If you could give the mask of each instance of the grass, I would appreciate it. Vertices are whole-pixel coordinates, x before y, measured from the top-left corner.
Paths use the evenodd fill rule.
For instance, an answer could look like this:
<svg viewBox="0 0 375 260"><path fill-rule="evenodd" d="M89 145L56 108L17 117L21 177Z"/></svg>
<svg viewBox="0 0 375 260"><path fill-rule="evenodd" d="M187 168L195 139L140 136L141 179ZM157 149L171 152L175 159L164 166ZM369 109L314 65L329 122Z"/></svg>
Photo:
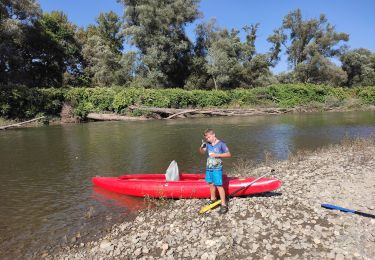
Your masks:
<svg viewBox="0 0 375 260"><path fill-rule="evenodd" d="M4 126L12 124L17 123L15 120L11 120L5 119L0 117L0 126Z"/></svg>
<svg viewBox="0 0 375 260"><path fill-rule="evenodd" d="M372 155L367 152L366 148L370 147L375 145L375 134L365 137L360 137L352 138L348 136L343 137L338 144L333 144L318 148L314 150L310 150L302 149L288 155L286 162L291 165L300 162L304 160L309 156L313 155L317 155L328 152L337 153L354 153L358 156L352 157L356 160L364 161L372 159ZM262 163L258 164L254 161L250 160L240 159L234 163L233 167L229 174L232 177L250 177L248 176L258 177L253 175L256 169L262 167L273 168L277 170L276 166L280 161L273 158L271 153L265 150L264 155L264 159Z"/></svg>

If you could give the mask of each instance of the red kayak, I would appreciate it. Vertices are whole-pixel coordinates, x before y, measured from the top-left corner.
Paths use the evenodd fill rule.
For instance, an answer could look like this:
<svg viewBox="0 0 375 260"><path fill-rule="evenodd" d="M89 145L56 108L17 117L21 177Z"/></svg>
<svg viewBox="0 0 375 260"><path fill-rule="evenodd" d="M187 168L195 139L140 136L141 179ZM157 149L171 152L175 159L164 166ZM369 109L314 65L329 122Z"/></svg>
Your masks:
<svg viewBox="0 0 375 260"><path fill-rule="evenodd" d="M210 198L210 193L209 186L204 179L204 174L180 174L180 181L165 181L165 174L133 174L131 175L125 175L118 177L96 177L92 178L93 184L104 189L114 192L134 196L138 196L142 197L147 196L157 198L163 197L166 198ZM278 189L281 185L281 181L276 179L268 178L262 178L250 186L235 194L235 196L241 196L259 193L266 192ZM223 174L223 186L228 194L252 182L256 178L246 178L228 177Z"/></svg>

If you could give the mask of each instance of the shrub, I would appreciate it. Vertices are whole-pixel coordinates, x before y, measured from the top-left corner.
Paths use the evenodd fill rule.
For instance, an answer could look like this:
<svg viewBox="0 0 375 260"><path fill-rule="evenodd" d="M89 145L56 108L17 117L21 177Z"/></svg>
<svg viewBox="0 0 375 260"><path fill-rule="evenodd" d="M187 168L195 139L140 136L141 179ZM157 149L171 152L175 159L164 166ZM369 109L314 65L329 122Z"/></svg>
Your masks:
<svg viewBox="0 0 375 260"><path fill-rule="evenodd" d="M248 105L257 104L258 101L255 91L246 89L234 89L236 90L232 90L229 92L231 103L231 105L237 105L241 106L244 105Z"/></svg>
<svg viewBox="0 0 375 260"><path fill-rule="evenodd" d="M7 118L30 118L40 114L59 116L64 101L70 103L74 109L74 114L84 119L89 112L98 112L105 111L123 113L131 105L167 108L210 107L243 106L255 106L259 105L287 107L305 106L321 108L326 107L350 106L355 107L361 104L375 105L375 87L360 87L348 89L339 88L322 85L304 84L278 84L267 87L261 87L249 89L236 89L227 91L203 90L166 89L124 88L115 87L109 88L102 88L36 89L18 85L6 86L1 86L0 97L0 116Z"/></svg>
<svg viewBox="0 0 375 260"><path fill-rule="evenodd" d="M191 104L192 106L201 107L208 107L219 106L228 105L231 101L229 93L225 91L220 90L218 91L211 91L197 90L193 90L192 93L192 97Z"/></svg>
<svg viewBox="0 0 375 260"><path fill-rule="evenodd" d="M32 118L39 114L43 114L48 115L57 116L61 110L62 105L64 100L63 90L57 89L43 89L29 88L25 86L19 85L10 85L6 86L1 86L0 97L0 116L13 119L18 118L23 118L25 119Z"/></svg>
<svg viewBox="0 0 375 260"><path fill-rule="evenodd" d="M123 112L124 110L125 109L131 105L139 104L142 99L143 94L146 90L142 88L127 88L121 90L115 94L112 105L115 111L119 113Z"/></svg>
<svg viewBox="0 0 375 260"><path fill-rule="evenodd" d="M357 87L355 90L358 96L362 101L364 104L371 105L375 105L375 87Z"/></svg>

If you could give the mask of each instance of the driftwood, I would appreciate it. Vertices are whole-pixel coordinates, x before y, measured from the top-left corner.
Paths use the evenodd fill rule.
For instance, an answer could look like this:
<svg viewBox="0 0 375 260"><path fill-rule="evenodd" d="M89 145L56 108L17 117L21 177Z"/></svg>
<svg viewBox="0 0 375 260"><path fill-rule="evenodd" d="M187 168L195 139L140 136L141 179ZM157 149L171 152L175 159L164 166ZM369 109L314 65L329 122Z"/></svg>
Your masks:
<svg viewBox="0 0 375 260"><path fill-rule="evenodd" d="M120 115L116 114L104 113L89 113L87 116L88 120L89 119L100 121L139 121L148 120L147 118L139 117L133 117Z"/></svg>
<svg viewBox="0 0 375 260"><path fill-rule="evenodd" d="M158 114L162 117L166 119L171 119L179 115L188 114L200 114L212 116L247 116L251 115L274 114L278 114L287 113L292 111L292 109L278 108L267 108L245 109L186 109L164 108L151 107L135 106L129 106L129 109L134 110L136 109L150 112Z"/></svg>
<svg viewBox="0 0 375 260"><path fill-rule="evenodd" d="M139 106L129 106L128 108L131 110L135 110L135 109L152 112L160 114L175 114L180 112L185 111L185 109L181 109L167 108L147 107Z"/></svg>
<svg viewBox="0 0 375 260"><path fill-rule="evenodd" d="M191 113L197 111L197 109L192 109L194 110L187 110L173 114L173 115L167 117L166 119L171 119L179 115L185 114L187 113Z"/></svg>
<svg viewBox="0 0 375 260"><path fill-rule="evenodd" d="M34 118L36 119L29 120L22 122L9 125L5 126L1 126L0 129L0 130L4 130L8 128L17 127L18 127L22 125L29 123L45 118L45 116L41 116L43 117Z"/></svg>

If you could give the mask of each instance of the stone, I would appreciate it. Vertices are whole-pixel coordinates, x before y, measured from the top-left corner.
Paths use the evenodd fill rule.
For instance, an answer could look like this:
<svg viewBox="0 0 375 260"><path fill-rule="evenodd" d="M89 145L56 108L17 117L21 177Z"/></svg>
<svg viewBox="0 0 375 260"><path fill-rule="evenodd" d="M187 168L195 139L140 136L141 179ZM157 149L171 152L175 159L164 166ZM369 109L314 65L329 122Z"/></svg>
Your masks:
<svg viewBox="0 0 375 260"><path fill-rule="evenodd" d="M208 260L209 258L209 254L206 252L202 254L200 258L202 260Z"/></svg>
<svg viewBox="0 0 375 260"><path fill-rule="evenodd" d="M111 244L112 243L107 240L104 240L100 242L100 249L107 250L110 248Z"/></svg>
<svg viewBox="0 0 375 260"><path fill-rule="evenodd" d="M318 238L314 238L313 240L315 244L319 244L321 242Z"/></svg>
<svg viewBox="0 0 375 260"><path fill-rule="evenodd" d="M140 256L142 253L142 249L141 248L137 248L134 252L133 254L136 256Z"/></svg>
<svg viewBox="0 0 375 260"><path fill-rule="evenodd" d="M344 260L345 258L343 254L337 254L335 258L335 260Z"/></svg>
<svg viewBox="0 0 375 260"><path fill-rule="evenodd" d="M206 240L205 243L207 246L207 247L211 247L215 245L216 243L216 241L212 240Z"/></svg>

